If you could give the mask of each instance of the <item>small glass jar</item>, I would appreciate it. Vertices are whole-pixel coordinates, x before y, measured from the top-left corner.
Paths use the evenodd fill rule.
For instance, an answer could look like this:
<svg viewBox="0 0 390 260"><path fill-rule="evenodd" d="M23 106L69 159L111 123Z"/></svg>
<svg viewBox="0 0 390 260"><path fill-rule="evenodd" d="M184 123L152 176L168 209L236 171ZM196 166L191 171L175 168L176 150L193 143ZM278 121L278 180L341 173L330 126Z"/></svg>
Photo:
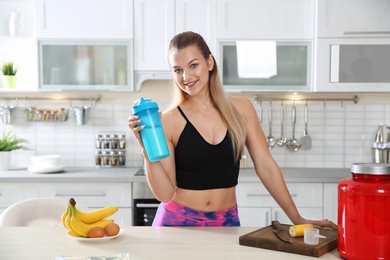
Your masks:
<svg viewBox="0 0 390 260"><path fill-rule="evenodd" d="M110 149L110 136L109 134L105 134L104 136L103 134L103 139L102 144L103 142L103 148L106 149Z"/></svg>
<svg viewBox="0 0 390 260"><path fill-rule="evenodd" d="M120 134L119 137L119 148L121 149L125 149L126 147L126 139L125 134Z"/></svg>
<svg viewBox="0 0 390 260"><path fill-rule="evenodd" d="M97 134L95 140L95 148L97 149L101 149L102 147L102 136L101 134Z"/></svg>
<svg viewBox="0 0 390 260"><path fill-rule="evenodd" d="M111 166L117 166L118 164L118 152L116 151L111 151Z"/></svg>
<svg viewBox="0 0 390 260"><path fill-rule="evenodd" d="M96 151L95 158L95 164L96 166L100 166L102 163L102 152L100 151Z"/></svg>
<svg viewBox="0 0 390 260"><path fill-rule="evenodd" d="M110 164L110 156L111 158L110 153L109 151L104 151L103 154L103 159L102 161L104 166L109 166Z"/></svg>
<svg viewBox="0 0 390 260"><path fill-rule="evenodd" d="M34 121L35 119L36 110L35 107L30 107L28 110L28 121Z"/></svg>
<svg viewBox="0 0 390 260"><path fill-rule="evenodd" d="M118 135L117 134L113 134L112 133L110 142L111 144L111 149L118 149L119 145Z"/></svg>
<svg viewBox="0 0 390 260"><path fill-rule="evenodd" d="M121 166L125 166L126 164L126 159L125 152L121 151L119 151L118 154L118 165Z"/></svg>

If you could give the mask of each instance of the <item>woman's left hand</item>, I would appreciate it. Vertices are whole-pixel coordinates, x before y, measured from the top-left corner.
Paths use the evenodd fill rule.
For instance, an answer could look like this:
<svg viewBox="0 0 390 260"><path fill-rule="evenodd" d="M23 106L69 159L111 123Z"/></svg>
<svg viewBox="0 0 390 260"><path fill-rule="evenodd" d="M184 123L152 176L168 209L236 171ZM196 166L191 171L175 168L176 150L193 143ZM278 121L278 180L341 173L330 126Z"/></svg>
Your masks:
<svg viewBox="0 0 390 260"><path fill-rule="evenodd" d="M330 228L336 231L338 231L338 226L333 222L327 219L322 219L324 220L307 220L303 222L306 224L312 224L314 227L319 228Z"/></svg>

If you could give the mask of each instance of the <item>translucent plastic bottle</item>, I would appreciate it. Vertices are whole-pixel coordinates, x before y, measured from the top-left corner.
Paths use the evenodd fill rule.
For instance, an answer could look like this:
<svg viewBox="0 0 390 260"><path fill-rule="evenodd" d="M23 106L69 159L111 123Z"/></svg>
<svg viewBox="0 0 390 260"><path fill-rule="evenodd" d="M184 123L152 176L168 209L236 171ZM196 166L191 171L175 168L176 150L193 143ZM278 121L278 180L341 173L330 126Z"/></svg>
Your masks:
<svg viewBox="0 0 390 260"><path fill-rule="evenodd" d="M133 103L132 114L139 116L141 121L140 125L146 126L140 132L141 137L145 147L148 157L151 162L155 162L160 160L169 156L169 152L165 137L160 118L158 111L158 107L157 103L153 102L149 99L145 99L141 97Z"/></svg>

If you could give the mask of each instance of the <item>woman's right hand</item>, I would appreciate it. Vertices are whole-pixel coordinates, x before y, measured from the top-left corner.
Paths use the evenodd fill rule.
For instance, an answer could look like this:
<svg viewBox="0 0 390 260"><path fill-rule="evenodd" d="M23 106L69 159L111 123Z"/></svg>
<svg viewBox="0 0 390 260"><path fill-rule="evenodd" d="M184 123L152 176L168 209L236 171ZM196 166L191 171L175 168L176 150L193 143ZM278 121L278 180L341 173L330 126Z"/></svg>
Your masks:
<svg viewBox="0 0 390 260"><path fill-rule="evenodd" d="M138 142L141 147L144 148L144 147L139 131L143 129L145 127L142 125L138 125L142 122L141 121L138 116L134 115L131 115L128 119L128 125L131 131L134 135Z"/></svg>

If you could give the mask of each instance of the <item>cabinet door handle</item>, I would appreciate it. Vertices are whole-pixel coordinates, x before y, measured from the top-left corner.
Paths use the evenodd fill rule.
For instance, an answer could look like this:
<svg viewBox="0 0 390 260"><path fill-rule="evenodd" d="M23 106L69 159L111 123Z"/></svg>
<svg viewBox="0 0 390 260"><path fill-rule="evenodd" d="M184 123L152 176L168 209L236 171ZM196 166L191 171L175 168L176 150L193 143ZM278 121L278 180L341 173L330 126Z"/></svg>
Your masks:
<svg viewBox="0 0 390 260"><path fill-rule="evenodd" d="M160 204L156 204L140 203L136 203L136 208L158 208Z"/></svg>
<svg viewBox="0 0 390 260"><path fill-rule="evenodd" d="M57 193L56 192L55 197L73 197L71 196L85 197L89 196L102 197L106 196L106 193L86 194L88 193L84 194L70 193Z"/></svg>
<svg viewBox="0 0 390 260"><path fill-rule="evenodd" d="M247 197L271 197L271 195L267 193L266 194L260 193L247 193ZM291 197L297 197L297 194L295 193L290 194Z"/></svg>
<svg viewBox="0 0 390 260"><path fill-rule="evenodd" d="M271 197L271 195L267 193L263 194L264 193L247 193L247 197Z"/></svg>
<svg viewBox="0 0 390 260"><path fill-rule="evenodd" d="M365 35L386 34L390 34L390 31L346 31L345 30L344 35L358 35L360 34Z"/></svg>

